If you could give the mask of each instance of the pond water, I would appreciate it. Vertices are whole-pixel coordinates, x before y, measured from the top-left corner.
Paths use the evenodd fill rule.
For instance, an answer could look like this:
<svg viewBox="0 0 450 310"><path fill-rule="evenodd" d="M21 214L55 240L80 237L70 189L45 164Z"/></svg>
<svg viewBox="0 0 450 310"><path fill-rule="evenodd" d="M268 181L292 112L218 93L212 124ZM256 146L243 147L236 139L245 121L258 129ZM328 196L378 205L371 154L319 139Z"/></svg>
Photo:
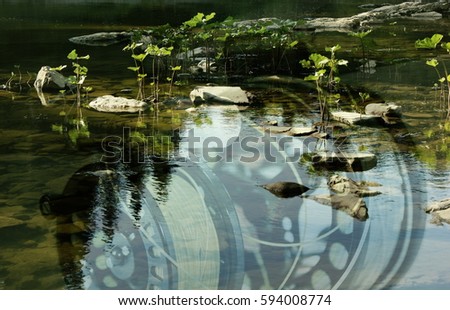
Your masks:
<svg viewBox="0 0 450 310"><path fill-rule="evenodd" d="M64 96L55 89L43 89L49 105L43 106L31 84L40 67L46 65L54 67L67 63L66 55L75 47L81 55L90 54L88 83L93 89L90 99L105 94L121 94L125 88L136 92L136 80L128 69L131 60L119 44L106 47L76 45L68 41L70 37L101 31L127 30L131 27L166 24L178 25L198 12L217 12L219 20L231 15L238 19L273 16L294 19L321 16L347 16L362 11L358 6L369 1L172 1L47 1L3 1L0 5L0 84L6 84L13 71L14 89L0 89L0 235L0 289L223 289L450 289L450 265L444 258L450 254L449 225L436 226L422 209L428 202L448 198L450 173L447 133L442 133L443 119L433 86L435 78L433 70L424 63L429 54L414 51L414 41L449 27L448 19L433 21L396 21L373 31L369 54L376 62L370 74L355 70L342 73L342 82L403 107L404 117L399 125L334 129L333 138L322 145L315 139L266 133L260 127L270 121L277 121L280 126L311 126L317 119L318 110L307 84L301 78L286 76L255 78L240 86L261 95L262 104L244 109L233 106L206 106L193 115L173 106L143 113L147 128L137 128L138 114L107 114L81 108L88 131L77 130L77 111L71 95ZM301 156L318 148L336 148L347 151L367 151L377 155L377 166L366 171L343 171L337 172L358 181L376 182L380 195L363 198L370 214L366 221L358 221L347 214L307 198L329 193L327 172L313 169ZM342 45L342 56L357 62L358 44L344 32L304 36L311 47L319 49L338 43ZM309 186L307 197L279 198L264 189L262 185L278 181L291 181ZM38 203L48 197L52 207L60 213L56 216L42 216ZM176 87L175 95L187 97L195 84ZM133 135L151 145L125 144L126 137Z"/></svg>

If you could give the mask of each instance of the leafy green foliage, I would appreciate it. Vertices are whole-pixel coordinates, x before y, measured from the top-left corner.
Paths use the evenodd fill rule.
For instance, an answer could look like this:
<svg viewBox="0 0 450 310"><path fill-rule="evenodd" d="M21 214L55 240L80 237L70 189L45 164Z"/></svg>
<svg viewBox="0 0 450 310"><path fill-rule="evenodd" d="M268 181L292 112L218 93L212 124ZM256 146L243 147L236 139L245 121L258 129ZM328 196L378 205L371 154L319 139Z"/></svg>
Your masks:
<svg viewBox="0 0 450 310"><path fill-rule="evenodd" d="M431 37L427 37L423 39L420 39L415 42L415 47L419 49L434 49L440 42L443 38L443 35L441 34L435 34Z"/></svg>

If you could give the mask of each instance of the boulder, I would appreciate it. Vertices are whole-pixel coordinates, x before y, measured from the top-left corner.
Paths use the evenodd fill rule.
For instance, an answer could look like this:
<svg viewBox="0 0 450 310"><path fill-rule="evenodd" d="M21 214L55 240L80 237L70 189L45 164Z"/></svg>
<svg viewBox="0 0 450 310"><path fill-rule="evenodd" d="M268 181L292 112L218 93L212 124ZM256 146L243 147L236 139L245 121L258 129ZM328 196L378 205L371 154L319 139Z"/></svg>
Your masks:
<svg viewBox="0 0 450 310"><path fill-rule="evenodd" d="M306 186L293 182L276 182L274 183L273 183L262 185L262 187L270 192L276 196L280 198L289 198L302 195L302 194L310 189Z"/></svg>
<svg viewBox="0 0 450 310"><path fill-rule="evenodd" d="M346 195L335 195L321 194L323 195L310 196L306 197L322 204L330 206L334 209L342 211L357 219L361 221L365 221L368 217L368 210L366 204L362 198L352 194Z"/></svg>
<svg viewBox="0 0 450 310"><path fill-rule="evenodd" d="M194 89L190 94L190 98L193 103L209 103L232 104L249 104L250 102L249 98L250 94L239 87L235 86L199 86Z"/></svg>
<svg viewBox="0 0 450 310"><path fill-rule="evenodd" d="M383 117L397 117L401 116L401 107L392 103L369 103L365 108L365 114L369 115L373 115Z"/></svg>
<svg viewBox="0 0 450 310"><path fill-rule="evenodd" d="M62 74L55 70L52 70L50 66L42 66L38 73L37 74L34 84L35 89L41 91L45 84L52 82L58 86L59 88L63 88L67 86L68 82L67 80Z"/></svg>
<svg viewBox="0 0 450 310"><path fill-rule="evenodd" d="M147 104L146 102L134 99L130 99L122 97L117 97L110 95L105 95L95 99L89 103L89 107L100 112L105 112L118 113L122 112L133 113L137 112L142 111L146 108Z"/></svg>
<svg viewBox="0 0 450 310"><path fill-rule="evenodd" d="M369 190L369 186L380 186L380 184L363 181L357 182L347 177L339 175L332 175L328 181L328 185L330 189L337 193L346 195L351 194L360 197L376 196L382 193L378 191Z"/></svg>
<svg viewBox="0 0 450 310"><path fill-rule="evenodd" d="M377 162L377 158L374 154L370 153L366 153L356 152L352 153L348 152L320 152L314 153L311 157L312 165L317 169L322 169L334 171L346 171L350 172L359 171L364 171L369 170L376 166Z"/></svg>

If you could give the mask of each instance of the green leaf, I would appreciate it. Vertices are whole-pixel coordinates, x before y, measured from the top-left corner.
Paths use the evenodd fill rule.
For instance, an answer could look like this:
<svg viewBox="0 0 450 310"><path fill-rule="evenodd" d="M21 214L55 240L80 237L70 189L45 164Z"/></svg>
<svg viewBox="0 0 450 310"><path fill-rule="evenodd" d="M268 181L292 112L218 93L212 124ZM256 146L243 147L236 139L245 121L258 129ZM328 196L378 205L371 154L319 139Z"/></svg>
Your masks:
<svg viewBox="0 0 450 310"><path fill-rule="evenodd" d="M90 59L90 55L86 55L84 56L80 56L76 59L81 60L89 60Z"/></svg>
<svg viewBox="0 0 450 310"><path fill-rule="evenodd" d="M442 48L446 49L449 54L450 52L450 42L444 42L446 43L442 43L441 46Z"/></svg>
<svg viewBox="0 0 450 310"><path fill-rule="evenodd" d="M138 61L141 62L143 62L146 57L149 54L145 53L141 53L143 54L133 54L132 57L133 58Z"/></svg>
<svg viewBox="0 0 450 310"><path fill-rule="evenodd" d="M327 65L330 60L329 58L320 54L314 53L310 55L309 59L313 61L315 68L322 68Z"/></svg>
<svg viewBox="0 0 450 310"><path fill-rule="evenodd" d="M445 77L443 77L438 80L440 83L446 82L444 81L446 80Z"/></svg>
<svg viewBox="0 0 450 310"><path fill-rule="evenodd" d="M311 68L311 62L308 60L302 59L304 60L300 60L299 63L303 66L301 67L307 68Z"/></svg>
<svg viewBox="0 0 450 310"><path fill-rule="evenodd" d="M171 70L174 71L180 71L182 67L183 66L174 66L176 67L171 67Z"/></svg>
<svg viewBox="0 0 450 310"><path fill-rule="evenodd" d="M450 75L448 75L446 79L447 79L448 82L450 82Z"/></svg>
<svg viewBox="0 0 450 310"><path fill-rule="evenodd" d="M207 22L214 18L216 14L217 13L213 12L211 13L206 16L205 15L204 22Z"/></svg>
<svg viewBox="0 0 450 310"><path fill-rule="evenodd" d="M425 49L432 49L436 48L437 44L442 40L443 36L442 34L435 34L430 38L431 37L427 37L421 40L420 39L415 42L415 46L416 48Z"/></svg>
<svg viewBox="0 0 450 310"><path fill-rule="evenodd" d="M437 59L433 58L433 59L428 60L427 59L426 64L432 67L437 67L439 63Z"/></svg>
<svg viewBox="0 0 450 310"><path fill-rule="evenodd" d="M202 13L197 13L194 17L187 21L182 24L191 28L193 28L197 26L197 24L201 23L203 20L204 14Z"/></svg>
<svg viewBox="0 0 450 310"><path fill-rule="evenodd" d="M76 60L78 56L77 51L76 53L76 49L75 49L71 51L67 56L68 59L72 60Z"/></svg>
<svg viewBox="0 0 450 310"><path fill-rule="evenodd" d="M347 34L349 35L357 38L362 39L372 32L372 30L368 30L366 31L350 32Z"/></svg>
<svg viewBox="0 0 450 310"><path fill-rule="evenodd" d="M294 41L289 44L289 47L292 48L298 44L300 42L297 40Z"/></svg>
<svg viewBox="0 0 450 310"><path fill-rule="evenodd" d="M135 72L139 71L140 67L141 66L136 66L138 67L127 67L127 69L128 69Z"/></svg>

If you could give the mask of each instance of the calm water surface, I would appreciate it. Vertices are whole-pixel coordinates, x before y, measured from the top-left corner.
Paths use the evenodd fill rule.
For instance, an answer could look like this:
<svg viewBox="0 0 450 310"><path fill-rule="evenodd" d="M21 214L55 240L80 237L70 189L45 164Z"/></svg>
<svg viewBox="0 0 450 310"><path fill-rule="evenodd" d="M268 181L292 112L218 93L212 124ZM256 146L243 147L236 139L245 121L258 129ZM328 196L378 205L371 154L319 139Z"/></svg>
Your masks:
<svg viewBox="0 0 450 310"><path fill-rule="evenodd" d="M354 179L380 183L382 195L365 198L370 219L361 222L307 198L277 198L259 186L273 181L295 181L311 187L308 195L329 194L326 174L312 171L299 157L313 146L308 140L277 135L268 138L259 128L267 121L276 120L281 125L311 125L316 113L298 79L286 78L285 82L252 82L243 88L264 90L263 106L240 111L234 107L208 107L193 115L171 109L162 111L157 119L151 111L146 114L150 126L142 131L146 137L172 137L171 148L178 156L168 161L151 158L137 159L136 154L122 151L121 137L135 130L137 116L133 114L109 115L83 109L90 136L74 138L74 126L63 121L76 115L71 96L65 98L56 90L46 89L49 106L42 106L34 90L25 83L44 65L57 66L67 62L65 57L74 47L82 54L90 54L88 82L95 88L90 98L135 87L128 57L119 46L103 47L76 46L68 41L70 37L100 31L122 30L134 26L182 23L199 11L216 11L220 17L253 18L269 16L292 18L319 16L345 16L359 12L358 1L256 1L219 4L213 1L157 1L158 5L145 2L59 1L36 5L35 1L3 1L0 6L0 84L6 83L13 71L15 81L22 77L22 88L11 91L0 90L0 235L0 289L153 289L204 289L208 288L261 289L359 289L446 289L450 288L450 266L443 257L449 256L449 227L430 224L430 217L420 209L428 202L448 197L450 174L448 156L436 156L437 145L424 138L423 132L440 125L438 105L432 101L432 72L420 61L380 62L373 74L347 73L342 76L346 83L364 86L387 101L394 101L403 106L406 115L401 126L392 128L363 127L335 133L337 138L346 138L343 148L354 152L362 146L379 157L377 167L364 172L340 172ZM405 22L393 30L404 30L403 42L396 38L390 46L411 44L442 26L443 21L423 26ZM47 193L51 193L56 205L65 210L89 203L90 210L45 218L39 210L39 201ZM343 41L344 51L355 48L345 35L317 36L315 43ZM374 32L379 48L391 39ZM122 159L118 164L101 164L112 155ZM106 137L117 144L102 149L101 140ZM180 96L188 96L192 86L176 90ZM193 148L189 143L192 136L200 138ZM62 133L57 130L61 124L66 126ZM413 137L405 141L398 137Z"/></svg>

